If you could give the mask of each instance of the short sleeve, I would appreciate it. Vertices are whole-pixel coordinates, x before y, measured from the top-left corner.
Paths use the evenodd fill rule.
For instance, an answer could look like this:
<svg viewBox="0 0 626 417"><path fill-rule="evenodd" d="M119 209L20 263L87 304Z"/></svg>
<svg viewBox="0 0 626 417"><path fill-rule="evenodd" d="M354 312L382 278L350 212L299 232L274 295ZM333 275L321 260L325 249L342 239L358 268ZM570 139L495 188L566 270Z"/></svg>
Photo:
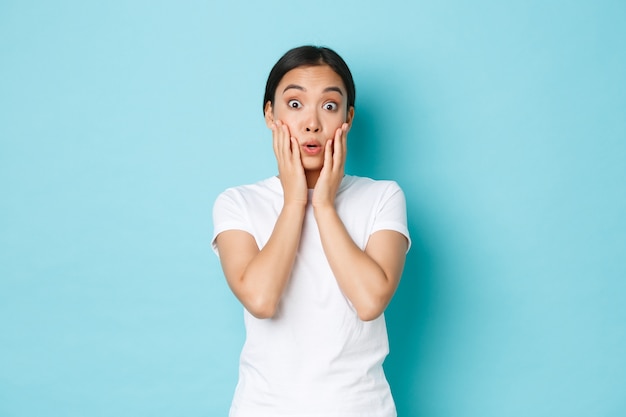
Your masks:
<svg viewBox="0 0 626 417"><path fill-rule="evenodd" d="M411 240L408 229L407 222L407 218L406 201L404 193L397 183L390 180L382 195L379 206L371 232L371 234L381 230L391 230L396 231L404 235L408 240L407 253L411 245Z"/></svg>
<svg viewBox="0 0 626 417"><path fill-rule="evenodd" d="M252 234L249 222L248 217L245 213L243 201L242 197L233 189L228 189L219 195L214 204L213 209L213 234L211 244L213 251L219 256L216 240L217 236L221 233L228 230L242 230Z"/></svg>

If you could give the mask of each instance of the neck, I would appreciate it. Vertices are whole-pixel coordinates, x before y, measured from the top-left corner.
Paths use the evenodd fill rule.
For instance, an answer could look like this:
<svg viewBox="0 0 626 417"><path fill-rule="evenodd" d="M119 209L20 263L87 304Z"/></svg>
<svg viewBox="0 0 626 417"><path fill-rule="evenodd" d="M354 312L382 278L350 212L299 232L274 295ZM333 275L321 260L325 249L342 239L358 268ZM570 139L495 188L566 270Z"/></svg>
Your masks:
<svg viewBox="0 0 626 417"><path fill-rule="evenodd" d="M306 171L305 169L305 173L307 184L308 189L314 189L318 179L320 175L320 171L314 170L316 171Z"/></svg>

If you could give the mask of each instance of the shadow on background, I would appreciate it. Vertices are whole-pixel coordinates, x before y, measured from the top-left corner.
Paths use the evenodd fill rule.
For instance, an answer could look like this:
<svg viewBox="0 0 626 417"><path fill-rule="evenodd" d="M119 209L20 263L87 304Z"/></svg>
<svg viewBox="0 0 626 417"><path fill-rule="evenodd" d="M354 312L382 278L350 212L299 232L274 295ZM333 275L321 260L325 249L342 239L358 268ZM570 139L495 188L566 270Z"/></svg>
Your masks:
<svg viewBox="0 0 626 417"><path fill-rule="evenodd" d="M421 238L419 225L414 222L409 221L409 229L412 240L412 246L407 256L405 268L401 282L395 296L385 314L387 322L390 347L390 353L385 363L385 371L395 399L398 415L406 417L418 415L422 401L418 397L418 393L424 393L424 387L419 387L419 376L427 356L424 352L429 330L429 324L433 309L433 297L436 271L432 253L426 241ZM409 205L409 213L413 212Z"/></svg>
<svg viewBox="0 0 626 417"><path fill-rule="evenodd" d="M419 159L419 145L426 135L426 115L406 87L408 82L389 68L378 68L375 75L362 77L360 82L364 87L357 103L356 114L349 140L349 150L346 169L348 173L379 179L391 179L399 182L407 198L408 227L413 243L407 256L403 277L396 293L385 314L388 328L390 353L385 363L385 371L393 392L399 416L407 417L418 415L425 407L424 401L417 396L425 390L420 385L420 371L424 366L425 340L428 340L429 325L433 316L436 269L434 248L423 225L427 225L428 221L418 203L421 198L419 188L420 179L415 177L414 165Z"/></svg>

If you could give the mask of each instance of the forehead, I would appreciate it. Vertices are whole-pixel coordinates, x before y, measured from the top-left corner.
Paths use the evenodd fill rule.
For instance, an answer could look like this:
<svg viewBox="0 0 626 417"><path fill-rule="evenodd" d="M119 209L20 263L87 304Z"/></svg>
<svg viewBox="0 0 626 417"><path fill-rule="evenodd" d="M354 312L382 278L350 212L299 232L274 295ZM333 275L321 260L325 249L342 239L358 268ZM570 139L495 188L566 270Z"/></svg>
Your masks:
<svg viewBox="0 0 626 417"><path fill-rule="evenodd" d="M338 87L345 92L346 90L342 79L329 65L320 65L318 66L307 66L294 68L285 74L278 85L277 93L282 94L284 87L290 85L297 85L303 87L308 91L323 90L330 86Z"/></svg>

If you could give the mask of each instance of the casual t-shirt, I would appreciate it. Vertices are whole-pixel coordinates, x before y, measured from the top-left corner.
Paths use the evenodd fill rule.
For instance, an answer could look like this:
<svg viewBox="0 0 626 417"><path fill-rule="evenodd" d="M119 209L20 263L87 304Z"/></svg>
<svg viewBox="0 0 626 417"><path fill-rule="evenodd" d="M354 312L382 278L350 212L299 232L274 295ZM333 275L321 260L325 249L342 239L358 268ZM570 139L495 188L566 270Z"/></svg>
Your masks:
<svg viewBox="0 0 626 417"><path fill-rule="evenodd" d="M324 253L312 207L309 201L305 215L300 243L290 279L284 291L275 316L269 319L257 319L244 309L246 340L240 357L239 378L230 412L230 417L392 417L396 415L395 407L382 365L388 351L388 339L384 315L367 322L360 320L350 302L341 292ZM358 247L364 250L371 235L379 230L395 230L408 238L405 197L399 186L393 181L377 181L367 178L346 175L343 179L335 200L336 209L348 232ZM228 189L217 198L214 207L214 224L213 247L217 254L215 239L219 233L228 230L241 230L252 234L260 250L267 243L283 205L283 191L279 178L272 177L257 183Z"/></svg>

